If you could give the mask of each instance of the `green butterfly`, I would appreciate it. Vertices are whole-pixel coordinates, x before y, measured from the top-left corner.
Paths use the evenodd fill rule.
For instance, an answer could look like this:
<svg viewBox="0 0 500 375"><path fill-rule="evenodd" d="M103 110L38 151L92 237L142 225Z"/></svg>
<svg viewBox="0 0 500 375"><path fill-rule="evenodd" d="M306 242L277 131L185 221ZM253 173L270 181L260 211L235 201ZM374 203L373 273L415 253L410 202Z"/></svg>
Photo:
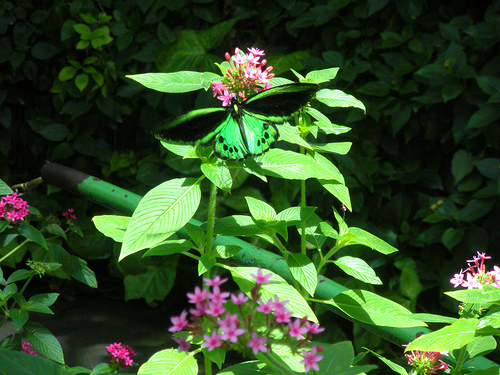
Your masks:
<svg viewBox="0 0 500 375"><path fill-rule="evenodd" d="M227 107L207 108L194 110L168 120L152 132L157 138L177 142L200 144L206 144L213 140L213 147L216 156L222 159L241 160L249 156L256 156L265 152L280 138L276 125L288 120L303 106L309 102L311 98L319 88L318 84L306 83L292 83L264 90L241 103L237 103L236 99Z"/></svg>

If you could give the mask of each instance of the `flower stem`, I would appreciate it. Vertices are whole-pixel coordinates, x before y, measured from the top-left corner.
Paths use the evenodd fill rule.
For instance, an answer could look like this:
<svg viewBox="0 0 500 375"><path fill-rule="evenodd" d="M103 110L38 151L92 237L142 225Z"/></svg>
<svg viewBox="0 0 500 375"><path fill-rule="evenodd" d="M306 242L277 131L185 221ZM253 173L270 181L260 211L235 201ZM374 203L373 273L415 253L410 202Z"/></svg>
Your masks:
<svg viewBox="0 0 500 375"><path fill-rule="evenodd" d="M217 187L215 184L211 183L208 211L207 224L206 242L205 249L205 253L211 256L214 229L215 217L216 205L217 191ZM205 277L210 277L210 271L207 271Z"/></svg>
<svg viewBox="0 0 500 375"><path fill-rule="evenodd" d="M0 264L3 261L18 250L27 243L31 241L32 240L27 239L13 249L8 253L1 258L0 259Z"/></svg>
<svg viewBox="0 0 500 375"><path fill-rule="evenodd" d="M208 356L204 355L204 359L205 375L212 375L212 363Z"/></svg>

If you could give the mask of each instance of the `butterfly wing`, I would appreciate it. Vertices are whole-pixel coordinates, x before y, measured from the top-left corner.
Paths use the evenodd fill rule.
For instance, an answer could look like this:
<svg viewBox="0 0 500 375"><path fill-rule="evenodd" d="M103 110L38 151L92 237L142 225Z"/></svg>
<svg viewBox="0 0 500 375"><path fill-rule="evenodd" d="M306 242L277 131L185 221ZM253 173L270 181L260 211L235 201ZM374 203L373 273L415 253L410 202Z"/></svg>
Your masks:
<svg viewBox="0 0 500 375"><path fill-rule="evenodd" d="M196 144L200 143L204 144L209 142L220 130L227 119L232 117L229 109L222 108L209 108L194 110L168 120L153 131L155 137L171 141Z"/></svg>
<svg viewBox="0 0 500 375"><path fill-rule="evenodd" d="M277 86L261 92L253 96L243 103L246 111L258 115L265 116L270 121L281 123L291 118L293 114L297 112L300 108L308 103L312 97L319 89L318 84L306 83L293 83L291 84Z"/></svg>
<svg viewBox="0 0 500 375"><path fill-rule="evenodd" d="M261 154L268 150L279 138L278 130L273 122L256 117L244 111L241 114L233 113L233 115L225 121L223 126L217 135L214 141L214 150L217 156L222 159L241 160L248 156L256 156Z"/></svg>

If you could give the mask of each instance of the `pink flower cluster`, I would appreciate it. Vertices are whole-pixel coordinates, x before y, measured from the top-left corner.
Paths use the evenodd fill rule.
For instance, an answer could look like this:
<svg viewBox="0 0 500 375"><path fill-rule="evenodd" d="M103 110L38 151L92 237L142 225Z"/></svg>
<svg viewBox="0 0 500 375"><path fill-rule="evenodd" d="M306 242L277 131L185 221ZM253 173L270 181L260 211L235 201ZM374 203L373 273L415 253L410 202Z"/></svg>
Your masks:
<svg viewBox="0 0 500 375"><path fill-rule="evenodd" d="M32 344L28 342L24 342L23 340L22 345L22 351L28 354L32 355L37 356L37 354L34 350L30 349L32 348Z"/></svg>
<svg viewBox="0 0 500 375"><path fill-rule="evenodd" d="M236 47L235 51L235 55L231 56L228 52L225 56L230 67L221 81L216 83L212 82L212 88L216 97L223 102L223 106L229 106L234 98L240 103L247 99L247 97L259 92L267 89L272 85L267 81L275 75L269 72L273 69L269 66L263 70L264 66L267 62L265 59L260 60L265 54L263 50L252 47L247 49L249 53L246 54Z"/></svg>
<svg viewBox="0 0 500 375"><path fill-rule="evenodd" d="M411 351L410 353L406 353L405 356L408 360L408 364L416 368L415 374L434 374L438 370L446 370L449 368L447 364L441 360L441 354L438 352L433 352Z"/></svg>
<svg viewBox="0 0 500 375"><path fill-rule="evenodd" d="M184 310L179 316L170 317L173 325L169 328L170 332L188 331L191 335L189 341L183 332L180 337L173 338L179 345L179 351L188 351L192 342L199 343L209 351L219 348L226 350L236 350L246 356L256 355L260 352L266 353L272 348L271 344L276 336L271 334L277 330L283 332L280 342L288 345L296 353L306 345L311 336L325 330L317 324L308 322L306 317L299 319L292 319L292 314L285 306L288 301L279 301L277 296L265 302L261 300L260 286L269 282L270 274L264 275L259 267L257 274L253 276L257 282L250 292L251 299L241 292L237 294L221 291L220 286L228 279L217 276L212 279L204 279L205 288L195 287L194 293L187 293L189 302L195 306L190 309L191 319L187 319L188 312ZM318 346L308 350L302 350L303 361L307 373L311 368L319 370L318 362L324 357L316 354L324 349Z"/></svg>
<svg viewBox="0 0 500 375"><path fill-rule="evenodd" d="M472 260L467 260L469 266L466 270L462 270L454 276L450 281L455 287L460 286L470 289L482 289L483 285L488 284L498 287L500 287L500 267L494 265L492 271L486 272L484 260L492 258L484 253L477 252L478 256L474 256Z"/></svg>
<svg viewBox="0 0 500 375"><path fill-rule="evenodd" d="M73 208L69 208L66 212L62 213L62 216L65 217L68 223L68 224L73 222L72 221L76 219L76 216L74 214L74 210Z"/></svg>
<svg viewBox="0 0 500 375"><path fill-rule="evenodd" d="M23 221L29 212L29 206L27 202L21 198L19 194L15 193L12 193L1 198L0 203L0 218L2 217L7 219L13 222Z"/></svg>
<svg viewBox="0 0 500 375"><path fill-rule="evenodd" d="M133 366L133 359L131 359L137 355L132 349L132 348L127 345L124 346L120 343L115 343L106 347L108 353L112 364L113 364L118 368L123 368L127 366Z"/></svg>

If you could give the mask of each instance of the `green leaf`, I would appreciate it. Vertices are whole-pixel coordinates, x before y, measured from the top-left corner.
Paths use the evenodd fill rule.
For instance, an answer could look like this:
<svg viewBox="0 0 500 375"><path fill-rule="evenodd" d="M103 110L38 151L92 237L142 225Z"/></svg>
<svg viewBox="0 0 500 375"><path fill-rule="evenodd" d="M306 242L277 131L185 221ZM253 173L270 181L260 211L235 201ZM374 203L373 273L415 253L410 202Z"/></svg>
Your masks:
<svg viewBox="0 0 500 375"><path fill-rule="evenodd" d="M362 229L354 227L349 227L347 233L354 236L346 236L348 239L348 244L357 244L364 245L373 249L374 250L386 255L390 254L398 250L386 242L381 239Z"/></svg>
<svg viewBox="0 0 500 375"><path fill-rule="evenodd" d="M340 175L337 169L329 169L321 164L318 160L309 155L305 155L294 152L277 149L272 149L255 159L266 175L288 179L295 179L304 180L309 178L328 179L337 180Z"/></svg>
<svg viewBox="0 0 500 375"><path fill-rule="evenodd" d="M448 350L458 349L473 341L482 335L487 336L493 334L499 335L500 331L493 329L483 329L481 333L477 330L478 319L471 319L461 318L454 322L450 325L438 330L421 336L410 343L405 351L416 350L438 352Z"/></svg>
<svg viewBox="0 0 500 375"><path fill-rule="evenodd" d="M482 305L493 303L498 303L500 300L500 292L499 288L490 286L485 284L482 289L478 289L458 290L449 292L445 292L445 294L461 302L466 303L476 303Z"/></svg>
<svg viewBox="0 0 500 375"><path fill-rule="evenodd" d="M408 375L407 371L401 366L393 362L379 354L369 349L365 348L363 348L375 356L383 362L393 371L401 375Z"/></svg>
<svg viewBox="0 0 500 375"><path fill-rule="evenodd" d="M125 235L125 232L130 222L131 218L127 216L111 215L102 215L98 216L93 216L92 221L96 227L101 233L117 242L122 242Z"/></svg>
<svg viewBox="0 0 500 375"><path fill-rule="evenodd" d="M322 303L329 304L339 309L349 316L361 322L373 325L392 327L408 327L425 326L425 323L412 318L411 312L402 306L390 300L367 291L361 290L348 290L337 295L333 299L322 301Z"/></svg>
<svg viewBox="0 0 500 375"><path fill-rule="evenodd" d="M218 159L216 163L201 163L201 169L202 173L215 185L220 189L229 193L231 192L232 182L232 178L228 167L226 163L221 161Z"/></svg>
<svg viewBox="0 0 500 375"><path fill-rule="evenodd" d="M0 179L0 195L5 195L12 194L13 192L13 191L4 181Z"/></svg>
<svg viewBox="0 0 500 375"><path fill-rule="evenodd" d="M327 144L319 143L310 143L314 151L319 151L332 153L337 154L344 155L348 153L352 145L352 142L334 142L332 143L325 143Z"/></svg>
<svg viewBox="0 0 500 375"><path fill-rule="evenodd" d="M317 181L329 192L334 196L342 203L344 204L349 211L352 211L351 199L350 198L349 189L342 183L338 181L334 180L321 180L323 179Z"/></svg>
<svg viewBox="0 0 500 375"><path fill-rule="evenodd" d="M58 375L74 375L74 373L67 370L61 365L41 356L35 356L22 352L10 350L0 349L0 373L7 375L39 375L43 374Z"/></svg>
<svg viewBox="0 0 500 375"><path fill-rule="evenodd" d="M80 73L82 74L78 74L75 78L75 84L76 86L79 90L81 92L87 87L89 79L89 76L85 73Z"/></svg>
<svg viewBox="0 0 500 375"><path fill-rule="evenodd" d="M14 327L18 332L28 320L29 319L29 315L26 311L18 309L19 308L13 308L11 309L10 310L10 317L12 320Z"/></svg>
<svg viewBox="0 0 500 375"><path fill-rule="evenodd" d="M497 103L488 104L483 106L471 116L465 128L472 129L476 129L485 127L500 119L500 107Z"/></svg>
<svg viewBox="0 0 500 375"><path fill-rule="evenodd" d="M171 257L172 260L168 263L168 266L157 267L148 267L148 271L135 275L128 275L124 277L125 295L125 300L144 298L148 304L163 300L168 294L173 286L176 275L177 260L173 262L174 257Z"/></svg>
<svg viewBox="0 0 500 375"><path fill-rule="evenodd" d="M462 149L455 152L451 164L451 171L456 185L459 182L470 173L474 170L474 161L470 153Z"/></svg>
<svg viewBox="0 0 500 375"><path fill-rule="evenodd" d="M155 353L148 361L141 365L137 374L140 375L149 375L172 374L176 373L186 375L194 375L198 374L198 367L196 359L194 357L195 351L188 354L184 352L180 352L176 349L167 349Z"/></svg>
<svg viewBox="0 0 500 375"><path fill-rule="evenodd" d="M42 60L48 60L55 56L59 51L59 48L50 43L42 42L38 43L37 43L32 47L31 52L32 56L37 59Z"/></svg>
<svg viewBox="0 0 500 375"><path fill-rule="evenodd" d="M267 366L267 364L257 360L253 361L250 361L239 363L235 365L229 366L223 369L216 374L221 375L234 375L238 374L259 375L267 375L265 374L271 375L275 374L275 371Z"/></svg>
<svg viewBox="0 0 500 375"><path fill-rule="evenodd" d="M29 278L31 276L31 272L29 270L25 269L19 269L21 270L17 270L12 273L7 280L7 284L13 283L15 282Z"/></svg>
<svg viewBox="0 0 500 375"><path fill-rule="evenodd" d="M60 225L53 223L49 224L46 227L47 232L56 236L61 237L65 239L67 239L65 231L64 231Z"/></svg>
<svg viewBox="0 0 500 375"><path fill-rule="evenodd" d="M305 77L307 82L321 83L326 82L333 80L336 76L340 68L335 67L319 70L310 71Z"/></svg>
<svg viewBox="0 0 500 375"><path fill-rule="evenodd" d="M59 295L58 293L41 293L43 294L38 294L33 296L28 300L31 301L37 302L43 304L48 307L52 306L55 302L57 299Z"/></svg>
<svg viewBox="0 0 500 375"><path fill-rule="evenodd" d="M78 24L74 24L73 27L76 32L80 34L81 39L86 40L90 40L92 37L92 32L89 26L85 24L79 23Z"/></svg>
<svg viewBox="0 0 500 375"><path fill-rule="evenodd" d="M309 295L313 296L315 292L317 284L317 280L318 276L315 267L313 263L305 254L297 253L288 253L287 259L287 263L289 267L290 272L295 280L307 291Z"/></svg>
<svg viewBox="0 0 500 375"><path fill-rule="evenodd" d="M347 274L357 279L369 284L378 285L382 285L382 281L377 277L373 269L363 260L359 258L349 256L345 256L332 261Z"/></svg>
<svg viewBox="0 0 500 375"><path fill-rule="evenodd" d="M155 61L159 70L165 72L188 70L208 71L214 69L214 62L219 61L217 57L208 54L209 51L219 46L229 32L233 27L237 19L236 18L217 24L206 30L196 30L184 29L179 32L173 42L165 45L155 51Z"/></svg>
<svg viewBox="0 0 500 375"><path fill-rule="evenodd" d="M125 234L120 255L121 259L140 250L154 245L159 243L167 238L184 226L194 215L199 205L201 197L200 183L201 179L184 178L167 181L149 191L142 199L135 210Z"/></svg>
<svg viewBox="0 0 500 375"><path fill-rule="evenodd" d="M311 145L300 136L300 131L298 127L292 126L287 122L278 125L278 129L280 138L279 139L283 141L301 146L308 149L312 149Z"/></svg>
<svg viewBox="0 0 500 375"><path fill-rule="evenodd" d="M478 169L481 174L487 178L492 179L499 179L500 177L500 159L498 158L485 158L475 163L476 168Z"/></svg>
<svg viewBox="0 0 500 375"><path fill-rule="evenodd" d="M59 363L64 364L64 359L63 352L61 346L54 335L47 329L40 325L35 323L26 323L24 326L24 330L26 337L33 346L35 350L47 358Z"/></svg>
<svg viewBox="0 0 500 375"><path fill-rule="evenodd" d="M143 256L161 256L185 252L183 251L188 251L194 247L190 241L183 239L178 240L168 240L164 241L159 244L154 246L147 250Z"/></svg>
<svg viewBox="0 0 500 375"><path fill-rule="evenodd" d="M108 44L112 42L114 40L113 39L110 35L110 30L108 26L103 26L99 28L92 31L91 42L92 46L97 50L101 50L103 46Z"/></svg>
<svg viewBox="0 0 500 375"><path fill-rule="evenodd" d="M48 249L50 253L58 263L62 264L63 269L72 277L77 280L93 288L97 288L97 282L95 274L90 268L88 268L87 264L84 260L80 258L70 254L63 248L59 245L55 243L49 242L48 245Z"/></svg>
<svg viewBox="0 0 500 375"><path fill-rule="evenodd" d="M311 217L316 209L316 207L290 207L277 214L276 219L279 221L285 221L287 224L287 226L295 225L299 225L303 221L305 221Z"/></svg>
<svg viewBox="0 0 500 375"><path fill-rule="evenodd" d="M148 73L125 76L136 81L148 88L162 92L171 93L180 93L193 91L201 89L209 90L211 81L216 82L222 77L214 73L208 72L182 71L170 73Z"/></svg>
<svg viewBox="0 0 500 375"><path fill-rule="evenodd" d="M18 227L17 229L19 234L24 237L36 243L45 249L48 250L48 246L46 241L42 233L34 227L26 222L22 222Z"/></svg>
<svg viewBox="0 0 500 375"><path fill-rule="evenodd" d="M268 270L262 270L263 275L271 274L271 277L269 278L270 284L262 284L260 290L262 294L261 299L266 302L270 299L273 299L277 296L281 302L288 301L286 308L291 311L293 316L299 318L306 316L309 321L318 322L317 318L307 303L297 290L291 286L280 276ZM234 280L242 291L248 295L250 291L255 284L255 279L252 275L256 275L259 268L253 267L234 267L230 270Z"/></svg>
<svg viewBox="0 0 500 375"><path fill-rule="evenodd" d="M332 107L351 107L358 108L366 112L366 108L362 102L351 95L347 94L342 91L335 89L336 90L326 89L322 89L316 93L316 99L326 105Z"/></svg>
<svg viewBox="0 0 500 375"><path fill-rule="evenodd" d="M214 247L212 251L212 254L216 255L218 257L225 259L230 258L237 254L242 249L240 246L234 245L219 245L215 247Z"/></svg>
<svg viewBox="0 0 500 375"><path fill-rule="evenodd" d="M247 202L251 216L257 221L261 221L272 224L277 222L277 215L273 207L266 203L260 200L250 197L246 196L245 198Z"/></svg>
<svg viewBox="0 0 500 375"><path fill-rule="evenodd" d="M318 126L324 133L329 134L333 134L337 135L345 133L351 129L349 127L338 125L331 123L330 119L321 112L311 107L306 107L306 113L316 120L314 124ZM308 128L311 129L311 127Z"/></svg>

